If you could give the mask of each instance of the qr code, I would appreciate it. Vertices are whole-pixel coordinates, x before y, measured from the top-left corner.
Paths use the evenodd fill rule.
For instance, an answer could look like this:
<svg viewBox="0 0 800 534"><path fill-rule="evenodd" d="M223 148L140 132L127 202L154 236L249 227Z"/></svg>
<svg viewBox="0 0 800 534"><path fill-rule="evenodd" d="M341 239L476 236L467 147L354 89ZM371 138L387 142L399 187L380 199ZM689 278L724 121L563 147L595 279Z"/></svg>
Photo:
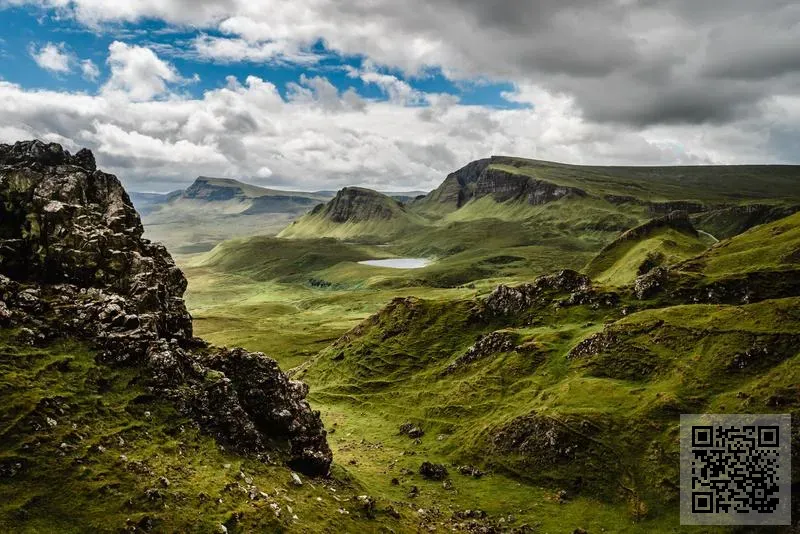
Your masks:
<svg viewBox="0 0 800 534"><path fill-rule="evenodd" d="M681 416L681 525L787 525L791 523L790 493L791 486L790 415L754 414L692 414Z"/></svg>

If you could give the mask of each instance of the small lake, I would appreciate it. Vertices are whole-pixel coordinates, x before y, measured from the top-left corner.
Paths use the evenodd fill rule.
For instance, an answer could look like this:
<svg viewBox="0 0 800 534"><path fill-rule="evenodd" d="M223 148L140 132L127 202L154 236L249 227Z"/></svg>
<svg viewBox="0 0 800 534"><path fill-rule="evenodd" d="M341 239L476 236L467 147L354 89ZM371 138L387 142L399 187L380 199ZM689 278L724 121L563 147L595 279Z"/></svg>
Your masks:
<svg viewBox="0 0 800 534"><path fill-rule="evenodd" d="M392 259L370 260L357 262L360 264L378 267L401 269L416 269L425 267L431 263L431 260L423 258L390 258Z"/></svg>

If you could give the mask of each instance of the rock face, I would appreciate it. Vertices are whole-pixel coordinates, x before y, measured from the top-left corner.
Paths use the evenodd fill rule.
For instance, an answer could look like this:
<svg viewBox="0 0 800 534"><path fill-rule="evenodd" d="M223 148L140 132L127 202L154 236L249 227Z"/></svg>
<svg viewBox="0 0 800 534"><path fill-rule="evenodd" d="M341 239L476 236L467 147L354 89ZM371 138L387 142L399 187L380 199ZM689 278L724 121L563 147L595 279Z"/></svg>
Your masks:
<svg viewBox="0 0 800 534"><path fill-rule="evenodd" d="M426 197L423 202L446 204L459 208L471 200L491 196L498 202L513 200L522 200L532 205L539 205L554 201L569 195L578 196L587 196L584 191L577 188L561 186L523 174L519 174L492 167L492 165L515 165L513 158L494 156L493 157L474 161L448 176L440 186Z"/></svg>
<svg viewBox="0 0 800 534"><path fill-rule="evenodd" d="M96 170L92 153L84 149L72 156L59 145L30 141L0 147L0 272L16 280L58 284L71 284L81 288L101 290L125 297L111 313L137 314L140 328L163 337L190 338L192 333L191 319L181 297L186 288L186 280L164 247L142 239L143 228L126 192L115 176Z"/></svg>
<svg viewBox="0 0 800 534"><path fill-rule="evenodd" d="M95 168L94 156L87 149L72 155L57 144L29 141L0 146L0 326L18 326L29 344L67 337L86 339L97 347L99 359L111 365L135 365L147 372L153 392L173 399L182 411L192 415L200 425L230 447L249 454L284 450L289 464L297 470L311 475L327 474L332 458L318 412L312 411L305 400L307 386L290 380L280 371L276 362L260 353L210 348L203 341L192 337L191 319L182 298L187 282L164 247L143 239L140 219L118 179Z"/></svg>

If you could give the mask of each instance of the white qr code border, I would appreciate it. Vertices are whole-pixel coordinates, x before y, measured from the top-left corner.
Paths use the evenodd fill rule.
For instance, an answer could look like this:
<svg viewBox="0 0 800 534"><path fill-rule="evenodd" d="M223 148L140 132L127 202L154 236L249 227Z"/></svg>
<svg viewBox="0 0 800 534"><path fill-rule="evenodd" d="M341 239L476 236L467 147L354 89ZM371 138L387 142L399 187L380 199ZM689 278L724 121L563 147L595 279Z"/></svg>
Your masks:
<svg viewBox="0 0 800 534"><path fill-rule="evenodd" d="M791 414L681 414L680 419L680 525L791 525ZM752 509L749 504L762 503L761 511ZM749 458L750 462L732 461L737 455L740 459Z"/></svg>

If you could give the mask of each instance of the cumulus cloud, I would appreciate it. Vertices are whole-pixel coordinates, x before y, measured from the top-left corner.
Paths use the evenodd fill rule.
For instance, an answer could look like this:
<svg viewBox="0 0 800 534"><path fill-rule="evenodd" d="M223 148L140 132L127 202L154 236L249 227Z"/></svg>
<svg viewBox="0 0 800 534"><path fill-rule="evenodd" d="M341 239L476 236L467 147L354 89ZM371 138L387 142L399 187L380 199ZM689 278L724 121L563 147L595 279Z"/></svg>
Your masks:
<svg viewBox="0 0 800 534"><path fill-rule="evenodd" d="M41 46L31 45L30 50L30 55L37 64L41 68L57 74L65 74L71 72L72 68L73 59L72 55L68 52L64 43L53 43L49 42Z"/></svg>
<svg viewBox="0 0 800 534"><path fill-rule="evenodd" d="M141 101L148 100L166 93L168 88L168 84L181 82L183 79L172 65L162 60L150 49L146 47L131 45L115 40L109 47L109 56L107 62L111 71L111 75L108 81L103 87L103 92L109 95L116 94L121 94L135 101Z"/></svg>
<svg viewBox="0 0 800 534"><path fill-rule="evenodd" d="M139 20L148 16L176 24L190 24L219 31L224 37L199 37L194 44L201 55L225 61L263 61L293 53L296 61L315 58L308 48L322 41L331 52L368 57L377 64L397 68L410 75L437 66L454 80L480 77L541 85L553 93L568 93L585 116L594 121L632 125L729 123L744 117L776 94L798 92L800 64L796 51L800 46L800 4L789 0L728 1L690 0L584 2L575 0L536 0L524 3L495 0L427 0L347 2L332 0L297 0L293 2L233 0L166 0L159 2L99 2L95 0L13 0L60 8L86 24Z"/></svg>
<svg viewBox="0 0 800 534"><path fill-rule="evenodd" d="M82 75L86 80L91 81L96 81L100 75L100 71L97 65L90 59L86 59L81 61L81 69Z"/></svg>
<svg viewBox="0 0 800 534"><path fill-rule="evenodd" d="M109 78L96 96L34 91L0 81L0 138L8 142L22 133L95 149L101 163L115 170L132 189L168 189L199 174L217 174L309 189L332 189L349 183L395 189L433 187L456 166L492 154L508 154L586 164L628 164L797 162L800 136L800 4L787 0L688 0L583 2L576 0L534 0L526 3L494 0L373 0L369 2L206 0L107 2L91 0L5 0L51 7L89 26L152 19L203 30L187 44L192 58L218 62L291 63L307 68L335 55L365 58L360 68L346 70L351 80L378 87L387 98L380 101L363 98L354 88L336 87L320 68L286 85L285 97L271 81L255 76L228 77L223 86L192 98L175 90L189 81L152 48L116 42L109 47ZM514 89L503 94L507 101L525 105L517 110L463 104L457 96L424 92L412 80L433 67L457 83L482 80L511 82Z"/></svg>
<svg viewBox="0 0 800 534"><path fill-rule="evenodd" d="M774 160L776 151L787 148L786 137L800 125L800 99L776 98L763 110L772 125L769 129L752 116L728 125L709 126L700 132L693 127L661 125L639 130L586 121L573 98L535 85L522 86L505 97L520 102L536 101L535 108L499 109L470 106L435 95L424 95L435 104L421 108L390 101L359 100L359 109L346 105L344 94L334 95L325 77L299 79L296 85L309 91L313 101L291 96L283 98L274 84L252 75L242 81L230 76L225 87L207 91L199 98L173 95L167 100L121 100L106 91L93 95L28 90L7 82L0 82L0 124L20 126L0 128L0 142L33 137L57 140L73 150L85 145L94 150L101 166L119 175L130 190L172 190L202 174L244 178L256 183L310 190L333 189L352 184L388 189L433 188L451 171L471 160L497 153L586 164L742 163ZM435 110L433 116L423 116L423 110Z"/></svg>

